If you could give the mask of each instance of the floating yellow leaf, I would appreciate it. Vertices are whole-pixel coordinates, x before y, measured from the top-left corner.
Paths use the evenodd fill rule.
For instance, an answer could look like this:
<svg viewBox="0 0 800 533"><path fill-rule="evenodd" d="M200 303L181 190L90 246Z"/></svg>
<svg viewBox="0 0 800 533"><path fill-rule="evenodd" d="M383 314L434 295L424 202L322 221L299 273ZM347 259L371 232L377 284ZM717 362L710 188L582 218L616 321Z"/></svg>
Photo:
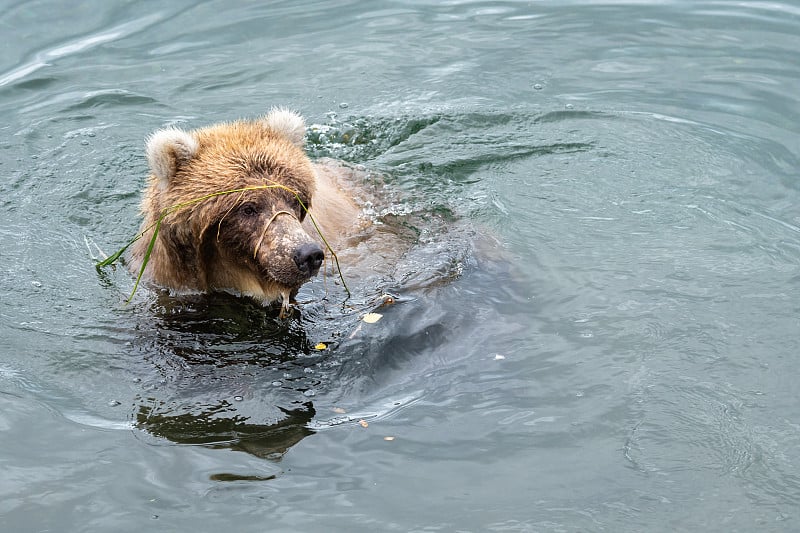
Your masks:
<svg viewBox="0 0 800 533"><path fill-rule="evenodd" d="M368 423L366 420L362 419L358 422L362 427L367 428L369 424Z"/></svg>
<svg viewBox="0 0 800 533"><path fill-rule="evenodd" d="M315 348L317 350L325 350L327 347L328 346L324 343L321 342L317 344L316 343Z"/></svg>
<svg viewBox="0 0 800 533"><path fill-rule="evenodd" d="M378 313L366 313L362 319L362 320L367 323L375 323L380 320L383 316L382 314Z"/></svg>

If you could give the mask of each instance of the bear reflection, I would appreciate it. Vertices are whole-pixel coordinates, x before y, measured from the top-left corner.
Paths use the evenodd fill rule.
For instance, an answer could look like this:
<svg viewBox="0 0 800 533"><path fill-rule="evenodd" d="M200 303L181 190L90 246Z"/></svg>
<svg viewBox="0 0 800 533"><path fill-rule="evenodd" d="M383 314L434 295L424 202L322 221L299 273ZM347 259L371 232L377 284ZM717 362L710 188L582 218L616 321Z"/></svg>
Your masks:
<svg viewBox="0 0 800 533"><path fill-rule="evenodd" d="M459 316L463 318L463 303L451 298L449 284L429 286L429 296L437 301L452 301L452 306L431 306L423 299L400 298L393 305L361 307L384 314L382 321L364 328L360 312L343 312L338 305L306 304L288 319L278 319L278 308L265 308L251 300L220 293L190 297L161 296L154 314L158 318L142 336L142 348L151 376L135 406L135 424L151 434L178 443L207 445L243 451L269 459L279 459L290 447L314 432L312 428L341 417L330 409L343 400L351 407L400 382L416 382L430 370L430 363L441 364L446 353L441 349L456 343L460 334ZM322 351L315 347L321 341L328 347Z"/></svg>
<svg viewBox="0 0 800 533"><path fill-rule="evenodd" d="M312 405L308 402L293 410L278 408L285 414L285 418L272 424L249 423L248 419L239 415L216 417L218 413L234 407L224 400L218 406L209 406L209 410L196 413L169 414L160 412L152 406L140 405L136 414L136 422L139 427L154 435L180 444L199 444L247 452L263 458L277 460L293 446L305 437L315 432L308 427L316 413Z"/></svg>
<svg viewBox="0 0 800 533"><path fill-rule="evenodd" d="M134 415L137 426L154 435L179 443L229 447L272 459L278 458L302 438L314 432L308 427L315 414L311 399L321 385L332 363L308 338L303 317L298 310L288 319L279 319L277 308L266 308L251 300L222 293L177 297L161 294L154 308L156 320L144 332L140 348L155 374L148 377L144 393L139 397Z"/></svg>

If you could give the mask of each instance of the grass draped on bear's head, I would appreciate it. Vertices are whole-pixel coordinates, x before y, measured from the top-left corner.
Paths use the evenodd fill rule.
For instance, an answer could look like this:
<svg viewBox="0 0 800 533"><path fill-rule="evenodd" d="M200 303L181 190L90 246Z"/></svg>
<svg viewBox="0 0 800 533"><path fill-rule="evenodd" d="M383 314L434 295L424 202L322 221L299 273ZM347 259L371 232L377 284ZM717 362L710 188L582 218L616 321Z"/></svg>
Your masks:
<svg viewBox="0 0 800 533"><path fill-rule="evenodd" d="M271 184L259 185L215 192L167 207L162 210L157 220L140 232L123 247L107 258L96 263L96 269L100 269L112 265L119 260L128 248L152 229L153 232L147 247L132 290L125 303L130 302L135 294L148 264L151 254L156 242L161 223L168 215L210 199L224 195L235 194L242 196L252 191L278 188L287 191L295 196L301 207L309 218L333 259L340 279L349 298L350 292L342 274L337 255L328 242L307 207L302 201L297 191L273 181ZM288 309L289 302L284 300L283 305L284 310Z"/></svg>

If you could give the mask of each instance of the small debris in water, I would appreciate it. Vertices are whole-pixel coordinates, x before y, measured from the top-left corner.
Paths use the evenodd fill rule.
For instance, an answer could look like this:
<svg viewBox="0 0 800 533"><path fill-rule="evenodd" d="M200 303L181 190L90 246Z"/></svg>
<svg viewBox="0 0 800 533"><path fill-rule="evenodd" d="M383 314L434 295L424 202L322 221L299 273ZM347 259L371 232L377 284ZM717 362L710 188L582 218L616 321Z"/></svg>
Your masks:
<svg viewBox="0 0 800 533"><path fill-rule="evenodd" d="M495 360L503 360L507 358L503 355L499 354L495 354L494 359Z"/></svg>
<svg viewBox="0 0 800 533"><path fill-rule="evenodd" d="M383 316L382 314L378 313L366 313L362 319L364 322L372 324L378 322Z"/></svg>
<svg viewBox="0 0 800 533"><path fill-rule="evenodd" d="M393 436L386 436L382 439L385 441L394 441L395 439L395 437Z"/></svg>
<svg viewBox="0 0 800 533"><path fill-rule="evenodd" d="M328 346L324 343L320 342L315 345L315 349L321 351L326 349L327 347Z"/></svg>
<svg viewBox="0 0 800 533"><path fill-rule="evenodd" d="M117 400L112 400L108 402L108 405L111 407L115 407L122 404Z"/></svg>
<svg viewBox="0 0 800 533"><path fill-rule="evenodd" d="M312 389L309 389L303 392L303 394L304 396L309 397L315 396L316 392Z"/></svg>
<svg viewBox="0 0 800 533"><path fill-rule="evenodd" d="M243 397L239 395L235 395L237 396L234 396L234 400L237 401L243 401Z"/></svg>
<svg viewBox="0 0 800 533"><path fill-rule="evenodd" d="M360 419L359 422L358 422L361 427L366 428L367 428L369 424L368 423L366 420L362 419Z"/></svg>
<svg viewBox="0 0 800 533"><path fill-rule="evenodd" d="M333 406L332 411L338 414L345 414L346 412L347 411L343 408L339 407L334 407Z"/></svg>
<svg viewBox="0 0 800 533"><path fill-rule="evenodd" d="M351 333L348 337L348 339L352 339L353 338L359 333L362 328L362 325L364 324L359 324Z"/></svg>

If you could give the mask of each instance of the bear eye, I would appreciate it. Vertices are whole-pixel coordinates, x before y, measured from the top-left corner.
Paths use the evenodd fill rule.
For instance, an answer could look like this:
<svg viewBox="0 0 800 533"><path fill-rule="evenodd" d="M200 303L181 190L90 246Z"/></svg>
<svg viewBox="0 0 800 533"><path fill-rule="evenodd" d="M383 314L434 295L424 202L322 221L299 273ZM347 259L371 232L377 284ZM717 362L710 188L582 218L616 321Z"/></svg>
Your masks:
<svg viewBox="0 0 800 533"><path fill-rule="evenodd" d="M301 205L299 202L296 202L296 208L300 222L303 222L306 217L307 209L310 209L310 202L306 201ZM305 205L305 208L302 206Z"/></svg>
<svg viewBox="0 0 800 533"><path fill-rule="evenodd" d="M250 204L245 204L240 210L242 214L249 217L254 216L258 213L257 209L254 205Z"/></svg>

